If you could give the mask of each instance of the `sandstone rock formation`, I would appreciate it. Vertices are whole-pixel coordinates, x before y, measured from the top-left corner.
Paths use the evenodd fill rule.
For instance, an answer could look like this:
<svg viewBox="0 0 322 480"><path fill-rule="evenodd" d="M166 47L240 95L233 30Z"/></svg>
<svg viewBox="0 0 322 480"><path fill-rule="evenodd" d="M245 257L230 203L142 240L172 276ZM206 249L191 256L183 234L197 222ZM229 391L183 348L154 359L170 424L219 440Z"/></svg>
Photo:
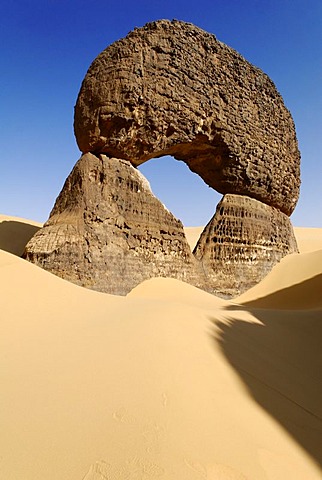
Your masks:
<svg viewBox="0 0 322 480"><path fill-rule="evenodd" d="M289 218L277 209L245 196L226 194L218 205L214 216L205 228L192 255L184 234L182 223L174 217L152 193L148 182L142 174L126 160L98 156L88 153L82 156L67 179L47 222L34 236L26 247L25 258L61 277L82 286L104 292L125 295L144 280L159 276L176 278L221 296L232 296L242 292L259 282L282 257L297 250L296 243Z"/></svg>
<svg viewBox="0 0 322 480"><path fill-rule="evenodd" d="M74 126L76 138L81 151L103 153L109 156L126 159L137 166L151 158L168 154L182 160L208 184L219 192L247 195L277 208L288 215L292 213L298 199L300 180L299 170L300 158L293 121L273 83L263 72L249 63L237 52L217 40L214 36L188 23L162 20L147 25L130 33L127 37L112 44L97 57L90 67L83 82L76 105Z"/></svg>
<svg viewBox="0 0 322 480"><path fill-rule="evenodd" d="M108 293L125 294L142 281L155 276L166 276L183 280L213 293L229 297L242 292L260 281L285 254L298 251L289 218L298 200L300 180L300 158L293 121L273 83L266 75L213 36L192 25L183 22L162 20L135 30L103 51L90 66L82 85L75 109L74 129L77 141L83 155L66 181L47 223L29 242L25 251L25 258L62 277L83 286ZM224 194L213 218L205 228L192 255L185 238L182 225L153 195L146 180L136 167L154 157L160 157L168 154L183 161L211 187Z"/></svg>
<svg viewBox="0 0 322 480"><path fill-rule="evenodd" d="M37 232L28 244L25 251L25 258L63 278L85 287L104 292L125 295L137 285L148 278L160 276L173 277L206 289L204 276L198 273L199 266L192 254L184 234L182 223L174 217L152 193L148 182L142 174L126 160L96 156L89 153L82 156L67 179L47 222L42 229Z"/></svg>
<svg viewBox="0 0 322 480"><path fill-rule="evenodd" d="M207 279L207 283L217 295L234 296L245 291L255 285L266 276L274 265L280 261L286 254L298 252L297 244L289 217L276 209L254 199L245 196L226 194L218 205L215 214L202 233L193 253L202 266L203 271Z"/></svg>

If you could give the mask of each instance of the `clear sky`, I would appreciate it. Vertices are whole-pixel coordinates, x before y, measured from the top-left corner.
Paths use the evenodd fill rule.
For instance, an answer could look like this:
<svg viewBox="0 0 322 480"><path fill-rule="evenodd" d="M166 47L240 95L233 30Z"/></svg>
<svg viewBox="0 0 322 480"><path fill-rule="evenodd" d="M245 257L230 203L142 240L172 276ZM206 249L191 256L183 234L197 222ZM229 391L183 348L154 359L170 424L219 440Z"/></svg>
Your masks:
<svg viewBox="0 0 322 480"><path fill-rule="evenodd" d="M136 26L141 27L147 22L163 18L189 21L209 32L214 33L218 39L237 50L249 61L267 73L274 82L294 118L302 159L302 183L300 200L292 218L293 225L322 228L322 0L66 0L0 0L0 42L1 46L0 131L1 156L0 185L0 213L45 221L67 176L80 155L73 135L73 110L81 83L92 60L111 43L123 37ZM142 170L149 180L154 192L186 226L206 224L213 214L220 196L209 188L181 162L165 157L145 164Z"/></svg>

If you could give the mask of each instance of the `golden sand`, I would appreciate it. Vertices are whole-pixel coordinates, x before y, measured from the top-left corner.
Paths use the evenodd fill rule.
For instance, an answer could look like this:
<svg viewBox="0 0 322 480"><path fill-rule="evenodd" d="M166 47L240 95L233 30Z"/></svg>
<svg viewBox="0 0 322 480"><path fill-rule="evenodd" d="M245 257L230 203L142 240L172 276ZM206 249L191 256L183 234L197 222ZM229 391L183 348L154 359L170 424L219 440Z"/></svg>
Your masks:
<svg viewBox="0 0 322 480"><path fill-rule="evenodd" d="M17 257L36 223L1 216L0 221L0 311L1 315L0 356L0 478L6 480L145 480L154 479L177 480L321 480L322 474L317 464L322 461L321 352L322 300L322 229L295 229L302 254L286 257L258 286L231 302L219 299L191 286L172 279L152 279L141 284L126 297L98 293L75 286ZM197 229L186 229L192 245L198 237Z"/></svg>

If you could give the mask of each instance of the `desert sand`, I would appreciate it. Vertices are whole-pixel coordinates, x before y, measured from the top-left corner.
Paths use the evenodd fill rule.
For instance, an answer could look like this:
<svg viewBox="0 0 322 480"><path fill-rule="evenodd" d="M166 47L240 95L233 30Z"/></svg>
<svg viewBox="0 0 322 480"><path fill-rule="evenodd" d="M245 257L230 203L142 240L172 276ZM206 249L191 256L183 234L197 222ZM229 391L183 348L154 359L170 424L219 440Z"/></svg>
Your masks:
<svg viewBox="0 0 322 480"><path fill-rule="evenodd" d="M125 479L206 480L316 480L322 478L322 381L321 377L322 285L322 229L295 229L301 254L288 256L257 286L232 301L222 300L177 280L160 278L147 281L136 287L126 298L98 293L73 285L19 258L25 244L40 224L26 220L0 216L0 356L0 478L7 480L117 480ZM187 235L192 246L200 229L187 228Z"/></svg>

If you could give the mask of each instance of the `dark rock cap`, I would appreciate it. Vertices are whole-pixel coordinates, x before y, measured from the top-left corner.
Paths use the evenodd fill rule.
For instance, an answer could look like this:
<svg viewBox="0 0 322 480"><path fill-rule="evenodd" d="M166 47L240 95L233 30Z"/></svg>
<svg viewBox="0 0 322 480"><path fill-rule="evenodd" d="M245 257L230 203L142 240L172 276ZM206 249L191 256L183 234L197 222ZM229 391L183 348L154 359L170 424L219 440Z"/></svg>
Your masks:
<svg viewBox="0 0 322 480"><path fill-rule="evenodd" d="M159 20L136 29L125 38L114 43L107 48L93 61L82 84L75 109L74 129L78 145L82 152L94 152L129 160L135 167L150 159L168 154L186 162L190 169L198 174L209 186L222 193L246 195L270 205L290 216L298 200L300 183L300 157L293 120L282 99L269 77L244 59L239 53L217 40L215 36L189 23L178 21Z"/></svg>

